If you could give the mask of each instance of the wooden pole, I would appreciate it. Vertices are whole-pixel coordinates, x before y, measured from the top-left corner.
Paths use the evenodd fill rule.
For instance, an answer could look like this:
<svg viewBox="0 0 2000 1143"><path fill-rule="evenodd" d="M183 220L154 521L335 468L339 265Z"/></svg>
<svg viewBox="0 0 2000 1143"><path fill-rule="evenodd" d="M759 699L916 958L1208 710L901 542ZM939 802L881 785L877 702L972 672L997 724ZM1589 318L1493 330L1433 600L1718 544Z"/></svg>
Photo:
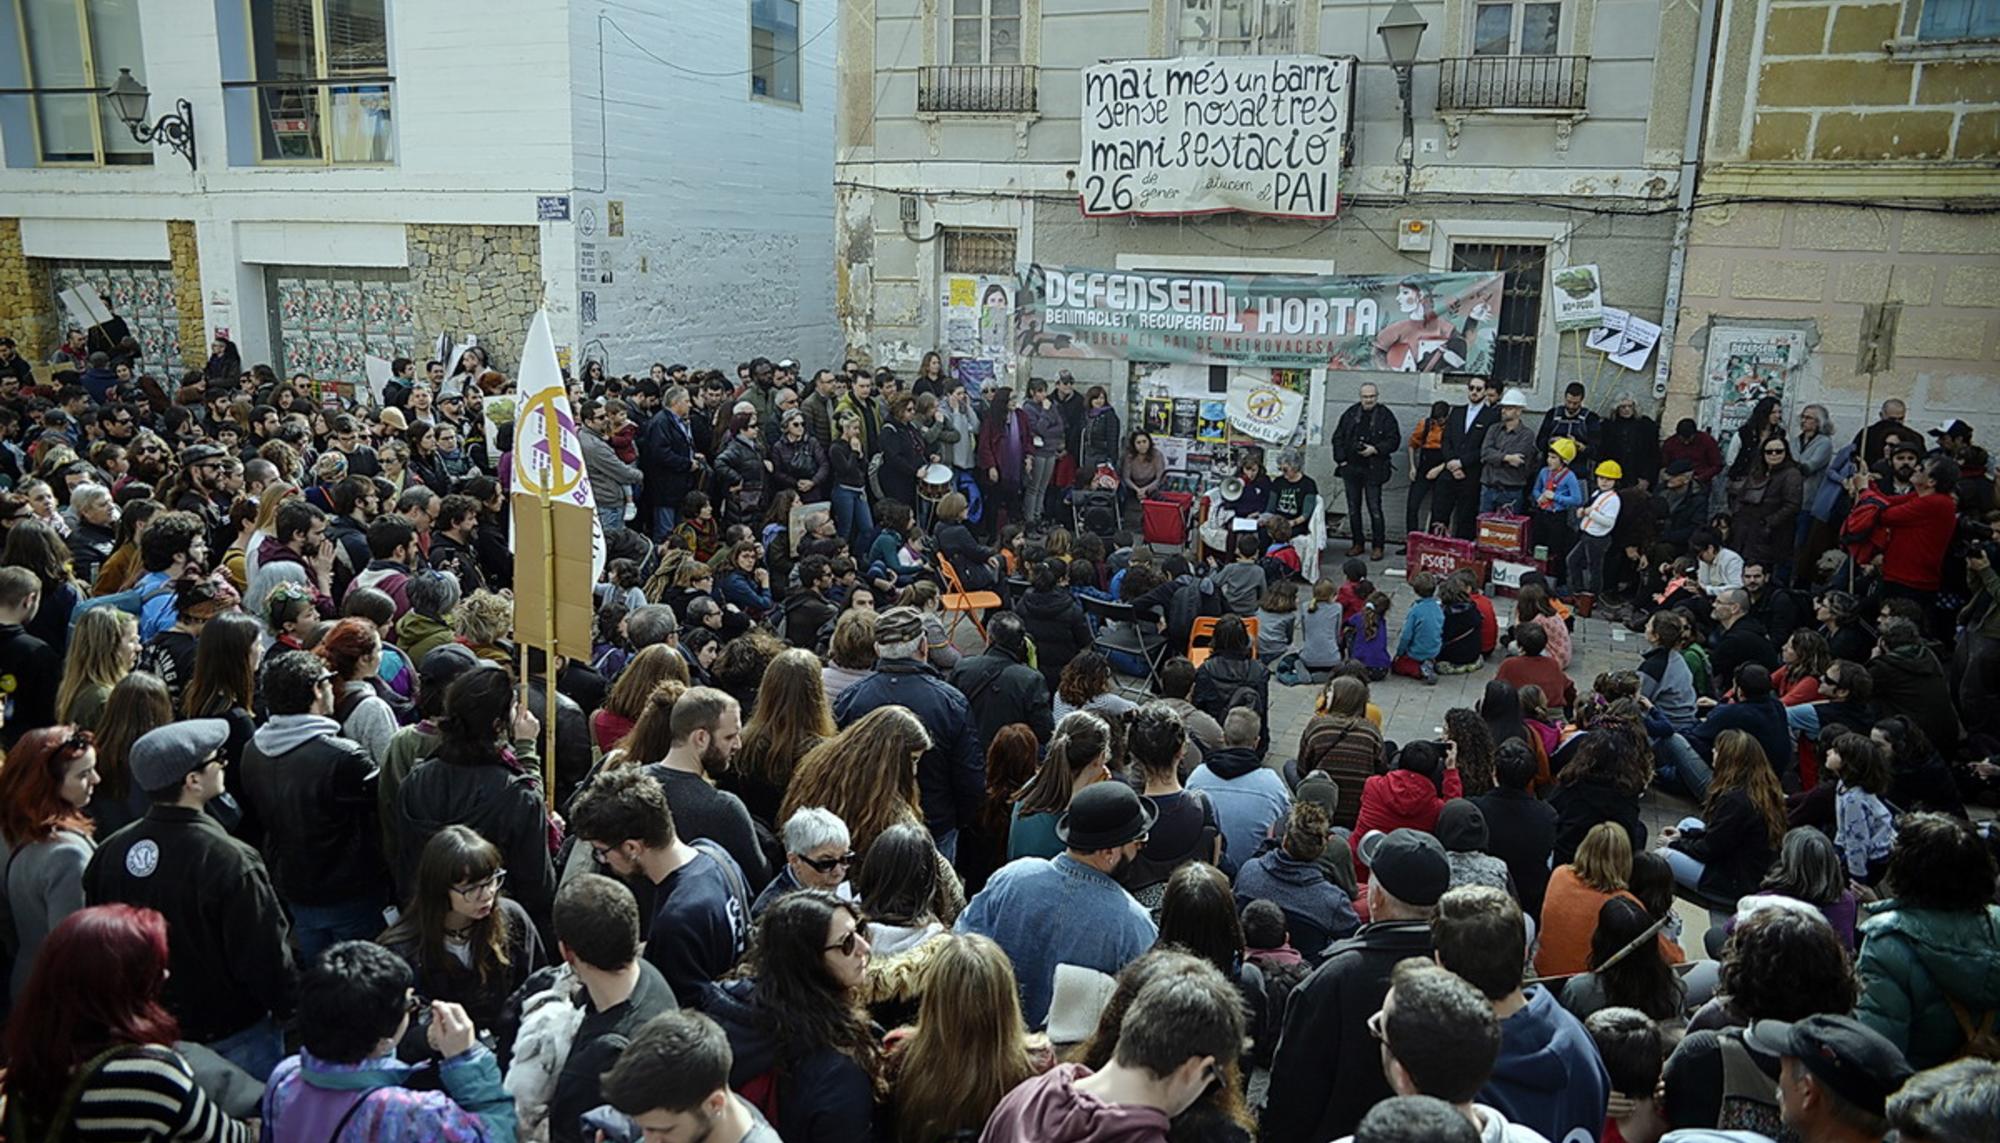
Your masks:
<svg viewBox="0 0 2000 1143"><path fill-rule="evenodd" d="M544 593L545 700L543 772L545 797L551 810L555 807L554 786L556 745L557 701L556 674L557 653L555 583L556 570L553 502L545 485L540 497L545 541L544 570L546 587ZM560 437L551 440L552 457L560 454ZM554 466L559 469L560 461L553 461Z"/></svg>

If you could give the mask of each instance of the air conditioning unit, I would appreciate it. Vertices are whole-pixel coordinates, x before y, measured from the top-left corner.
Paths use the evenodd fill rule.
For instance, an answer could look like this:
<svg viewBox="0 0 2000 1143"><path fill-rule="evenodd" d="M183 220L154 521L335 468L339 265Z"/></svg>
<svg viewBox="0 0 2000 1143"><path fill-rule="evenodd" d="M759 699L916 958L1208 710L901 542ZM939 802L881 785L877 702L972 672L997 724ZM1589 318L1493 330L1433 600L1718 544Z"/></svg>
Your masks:
<svg viewBox="0 0 2000 1143"><path fill-rule="evenodd" d="M899 200L899 221L905 225L917 223L919 216L919 206L917 197L913 195L900 195Z"/></svg>
<svg viewBox="0 0 2000 1143"><path fill-rule="evenodd" d="M1431 229L1427 221L1419 219L1404 219L1398 224L1397 250L1423 252L1432 250L1432 236Z"/></svg>

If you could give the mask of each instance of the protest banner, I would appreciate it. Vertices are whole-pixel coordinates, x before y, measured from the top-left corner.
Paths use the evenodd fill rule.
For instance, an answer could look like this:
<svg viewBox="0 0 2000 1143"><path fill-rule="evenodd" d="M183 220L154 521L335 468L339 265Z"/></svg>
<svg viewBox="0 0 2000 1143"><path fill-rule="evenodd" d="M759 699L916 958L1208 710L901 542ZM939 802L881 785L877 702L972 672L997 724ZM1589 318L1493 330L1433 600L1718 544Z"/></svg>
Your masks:
<svg viewBox="0 0 2000 1143"><path fill-rule="evenodd" d="M1016 297L1016 356L1103 358L1167 362L1406 372L1490 373L1499 323L1504 272L1348 276L1224 275L1193 276L1031 264L1024 269Z"/></svg>
<svg viewBox="0 0 2000 1143"><path fill-rule="evenodd" d="M1276 445L1290 442L1306 403L1307 394L1276 384L1266 370L1263 375L1252 373L1234 373L1229 377L1226 404L1227 419L1230 427L1260 442Z"/></svg>
<svg viewBox="0 0 2000 1143"><path fill-rule="evenodd" d="M1084 70L1080 203L1085 216L1164 215L1233 211L1307 218L1332 218L1338 210L1339 178L1352 112L1354 59L1313 56L1239 57L1119 60Z"/></svg>
<svg viewBox="0 0 2000 1143"><path fill-rule="evenodd" d="M1598 327L1604 313L1601 275L1596 264L1580 264L1566 267L1552 273L1554 326L1560 331Z"/></svg>

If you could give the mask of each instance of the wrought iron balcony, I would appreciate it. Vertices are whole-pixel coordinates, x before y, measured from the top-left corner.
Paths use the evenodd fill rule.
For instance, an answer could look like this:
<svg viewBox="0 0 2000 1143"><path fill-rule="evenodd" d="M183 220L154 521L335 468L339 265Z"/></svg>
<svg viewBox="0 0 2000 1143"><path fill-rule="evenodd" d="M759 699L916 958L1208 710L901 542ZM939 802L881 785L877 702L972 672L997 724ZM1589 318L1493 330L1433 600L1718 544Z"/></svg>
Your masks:
<svg viewBox="0 0 2000 1143"><path fill-rule="evenodd" d="M979 114L1010 114L1033 113L1038 109L1038 68L1031 65L944 65L923 67L919 70L918 111L928 113Z"/></svg>
<svg viewBox="0 0 2000 1143"><path fill-rule="evenodd" d="M1441 59L1439 110L1448 112L1514 110L1537 111L1581 111L1585 109L1589 56L1537 56L1485 55L1466 57L1449 57Z"/></svg>

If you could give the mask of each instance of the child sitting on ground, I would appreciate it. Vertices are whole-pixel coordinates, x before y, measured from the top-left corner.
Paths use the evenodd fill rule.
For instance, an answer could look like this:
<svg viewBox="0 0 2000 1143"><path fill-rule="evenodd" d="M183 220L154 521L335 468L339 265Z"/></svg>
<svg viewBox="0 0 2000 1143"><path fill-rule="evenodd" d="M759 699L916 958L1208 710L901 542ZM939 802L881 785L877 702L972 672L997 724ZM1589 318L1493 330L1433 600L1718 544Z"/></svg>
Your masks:
<svg viewBox="0 0 2000 1143"><path fill-rule="evenodd" d="M1259 657L1268 663L1274 663L1289 653L1299 618L1296 583L1289 580L1281 580L1267 587L1260 600L1256 616L1258 625L1257 648Z"/></svg>
<svg viewBox="0 0 2000 1143"><path fill-rule="evenodd" d="M1311 599L1299 613L1300 653L1301 661L1307 670L1316 673L1328 671L1344 657L1342 647L1342 625L1346 613L1336 602L1336 587L1330 579L1321 578L1314 585Z"/></svg>
<svg viewBox="0 0 2000 1143"><path fill-rule="evenodd" d="M1419 572L1409 578L1410 586L1418 598L1405 620L1392 664L1392 673L1417 679L1434 686L1437 680L1436 660L1443 647L1444 610L1436 598L1437 580L1430 572Z"/></svg>
<svg viewBox="0 0 2000 1143"><path fill-rule="evenodd" d="M1553 755L1560 744L1562 719L1559 712L1551 712L1548 707L1548 699L1542 687L1534 684L1520 686L1519 692L1524 726L1541 739L1546 753Z"/></svg>
<svg viewBox="0 0 2000 1143"><path fill-rule="evenodd" d="M1342 609L1344 619L1350 619L1360 611L1369 593L1366 588L1368 567L1362 559L1350 557L1342 563L1342 572L1345 583L1341 588L1337 597Z"/></svg>
<svg viewBox="0 0 2000 1143"><path fill-rule="evenodd" d="M1391 599L1387 594L1379 591L1369 595L1361 610L1346 623L1347 658L1365 667L1369 681L1380 681L1387 676L1392 665L1387 642L1388 620Z"/></svg>

